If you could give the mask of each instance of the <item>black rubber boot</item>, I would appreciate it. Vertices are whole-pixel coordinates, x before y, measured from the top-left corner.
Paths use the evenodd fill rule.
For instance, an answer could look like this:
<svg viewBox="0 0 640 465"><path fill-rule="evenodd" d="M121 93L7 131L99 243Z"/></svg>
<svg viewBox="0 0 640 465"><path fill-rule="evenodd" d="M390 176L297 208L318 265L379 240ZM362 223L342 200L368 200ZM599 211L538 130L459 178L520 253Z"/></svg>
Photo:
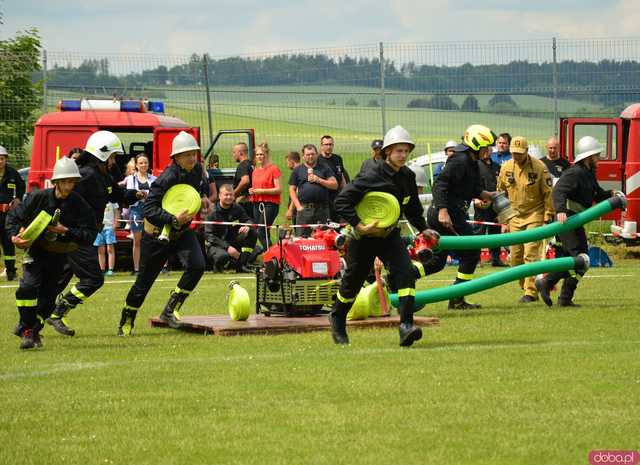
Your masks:
<svg viewBox="0 0 640 465"><path fill-rule="evenodd" d="M132 309L127 307L124 307L121 314L121 318L117 335L122 337L131 336L137 314L137 310Z"/></svg>
<svg viewBox="0 0 640 465"><path fill-rule="evenodd" d="M412 296L399 297L398 311L400 315L400 324L399 328L400 342L400 346L405 347L410 347L415 342L422 338L422 329L414 323L413 317L414 309L413 310L415 298Z"/></svg>
<svg viewBox="0 0 640 465"><path fill-rule="evenodd" d="M535 279L535 286L538 292L540 297L547 306L551 307L553 304L550 294L550 285L545 277L540 276Z"/></svg>
<svg viewBox="0 0 640 465"><path fill-rule="evenodd" d="M562 307L578 307L579 305L573 303L572 299L578 284L578 279L572 276L565 278L558 298L558 305Z"/></svg>
<svg viewBox="0 0 640 465"><path fill-rule="evenodd" d="M350 343L346 329L346 317L351 305L338 301L336 301L333 306L332 310L329 314L329 320L331 327L332 337L335 344L342 345L346 345Z"/></svg>
<svg viewBox="0 0 640 465"><path fill-rule="evenodd" d="M29 328L24 328L22 331L20 349L24 350L29 349L40 347L43 345L38 334L33 330Z"/></svg>
<svg viewBox="0 0 640 465"><path fill-rule="evenodd" d="M159 319L164 322L170 327L174 329L179 329L183 326L180 321L180 316L178 312L188 295L185 293L179 293L172 291L169 299L162 313L160 314Z"/></svg>
<svg viewBox="0 0 640 465"><path fill-rule="evenodd" d="M51 325L60 334L71 337L75 335L75 330L68 326L68 324L65 318L69 311L76 307L77 304L82 302L77 297L72 294L68 293L63 296L60 296L56 304L56 307L53 313L45 320L47 324Z"/></svg>
<svg viewBox="0 0 640 465"><path fill-rule="evenodd" d="M467 302L462 296L457 298L451 299L449 300L448 309L453 310L453 309L458 310L478 309L481 308L481 305Z"/></svg>

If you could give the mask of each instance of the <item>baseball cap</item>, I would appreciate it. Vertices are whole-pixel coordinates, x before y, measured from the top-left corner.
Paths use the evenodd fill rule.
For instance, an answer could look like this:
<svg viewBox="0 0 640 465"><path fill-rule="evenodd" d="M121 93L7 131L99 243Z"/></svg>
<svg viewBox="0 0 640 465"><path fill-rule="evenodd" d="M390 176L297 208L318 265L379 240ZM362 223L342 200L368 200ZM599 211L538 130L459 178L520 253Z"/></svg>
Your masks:
<svg viewBox="0 0 640 465"><path fill-rule="evenodd" d="M528 153L528 142L523 136L517 136L512 139L509 149L511 153L516 153L521 154Z"/></svg>

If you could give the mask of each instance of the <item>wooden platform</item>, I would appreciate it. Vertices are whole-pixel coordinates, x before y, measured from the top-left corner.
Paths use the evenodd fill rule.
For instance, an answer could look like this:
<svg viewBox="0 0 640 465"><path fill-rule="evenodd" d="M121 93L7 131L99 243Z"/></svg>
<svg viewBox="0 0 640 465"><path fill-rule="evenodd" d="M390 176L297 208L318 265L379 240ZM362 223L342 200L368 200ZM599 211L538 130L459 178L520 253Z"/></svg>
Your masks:
<svg viewBox="0 0 640 465"><path fill-rule="evenodd" d="M252 316L246 321L233 321L226 315L196 316L183 316L181 320L185 331L222 336L249 335L253 334L260 335L317 331L326 330L330 327L327 316L290 317L273 316L267 317L261 314ZM348 322L348 329L366 328L397 327L399 323L399 316L389 316L387 317L374 317L362 320ZM439 318L423 317L414 317L415 324L422 326L439 325ZM165 323L156 318L149 319L151 327L168 327Z"/></svg>

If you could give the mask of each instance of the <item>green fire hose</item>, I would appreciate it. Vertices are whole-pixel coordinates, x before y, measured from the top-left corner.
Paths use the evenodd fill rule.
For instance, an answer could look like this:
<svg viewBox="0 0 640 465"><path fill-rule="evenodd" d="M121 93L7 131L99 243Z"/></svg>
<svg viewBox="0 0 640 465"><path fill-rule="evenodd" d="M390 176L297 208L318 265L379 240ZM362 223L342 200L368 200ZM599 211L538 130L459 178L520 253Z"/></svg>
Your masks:
<svg viewBox="0 0 640 465"><path fill-rule="evenodd" d="M416 292L414 307L419 307L431 303L457 298L478 292L527 277L543 273L567 271L573 269L586 272L589 267L589 259L587 254L581 254L576 257L566 257L524 264L462 283L445 287ZM398 294L390 294L390 301L393 306L398 307Z"/></svg>
<svg viewBox="0 0 640 465"><path fill-rule="evenodd" d="M616 196L599 203L587 209L568 218L565 223L556 222L532 229L518 232L489 235L467 236L441 236L436 249L447 250L457 250L480 249L484 247L491 249L499 247L538 241L562 233L573 230L604 215L617 208L626 208L626 199Z"/></svg>

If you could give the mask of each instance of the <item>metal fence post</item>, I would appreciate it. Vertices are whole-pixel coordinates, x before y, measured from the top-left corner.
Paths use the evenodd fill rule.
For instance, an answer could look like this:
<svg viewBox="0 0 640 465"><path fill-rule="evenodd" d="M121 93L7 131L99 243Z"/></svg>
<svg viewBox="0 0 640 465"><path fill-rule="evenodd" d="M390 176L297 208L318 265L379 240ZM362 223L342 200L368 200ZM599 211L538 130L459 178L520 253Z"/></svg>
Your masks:
<svg viewBox="0 0 640 465"><path fill-rule="evenodd" d="M381 110L382 135L386 134L386 112L385 89L385 64L383 42L379 42L380 78L380 88Z"/></svg>
<svg viewBox="0 0 640 465"><path fill-rule="evenodd" d="M205 84L206 94L207 109L208 129L209 133L208 136L209 138L208 143L210 144L213 138L212 119L210 93L208 74L208 58L206 52L203 56L203 64Z"/></svg>
<svg viewBox="0 0 640 465"><path fill-rule="evenodd" d="M47 113L48 109L47 81L47 53L46 49L43 49L42 54L43 84L43 98L42 105L43 113Z"/></svg>
<svg viewBox="0 0 640 465"><path fill-rule="evenodd" d="M553 88L554 110L554 132L555 136L558 136L559 117L558 112L558 80L557 57L557 50L556 39L555 36L552 40L553 60L553 65L552 69L553 75Z"/></svg>

